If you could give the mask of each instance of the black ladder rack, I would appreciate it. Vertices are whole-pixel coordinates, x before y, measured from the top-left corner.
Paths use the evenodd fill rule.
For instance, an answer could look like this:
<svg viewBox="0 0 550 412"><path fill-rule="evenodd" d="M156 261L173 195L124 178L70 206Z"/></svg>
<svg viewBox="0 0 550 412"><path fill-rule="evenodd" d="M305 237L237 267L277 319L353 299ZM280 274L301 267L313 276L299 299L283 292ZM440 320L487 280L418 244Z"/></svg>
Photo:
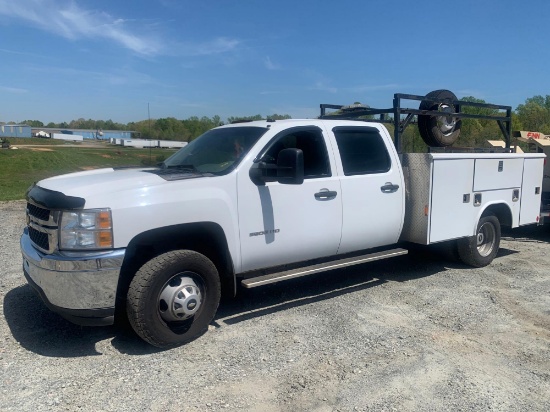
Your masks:
<svg viewBox="0 0 550 412"><path fill-rule="evenodd" d="M365 121L371 121L385 123L392 123L394 126L394 143L398 153L401 153L401 136L408 125L415 122L414 117L420 115L430 115L441 116L442 112L436 111L424 110L402 107L402 100L430 101L436 103L440 103L441 101L425 96L396 93L393 100L393 108L382 109L362 107L336 114L327 114L327 109L344 110L346 105L320 104L320 119L347 119ZM460 118L483 119L496 120L506 142L505 148L511 151L511 116L512 110L511 106L497 105L493 104L469 102L456 100L457 101L445 101L454 105L456 112L452 113L445 113L445 116ZM484 115L478 115L463 113L461 109L465 106L501 110L506 110L506 115L496 115L492 116ZM360 119L360 117L369 115L374 116L378 115L379 119ZM386 116L392 113L393 119ZM402 120L401 116L405 116Z"/></svg>

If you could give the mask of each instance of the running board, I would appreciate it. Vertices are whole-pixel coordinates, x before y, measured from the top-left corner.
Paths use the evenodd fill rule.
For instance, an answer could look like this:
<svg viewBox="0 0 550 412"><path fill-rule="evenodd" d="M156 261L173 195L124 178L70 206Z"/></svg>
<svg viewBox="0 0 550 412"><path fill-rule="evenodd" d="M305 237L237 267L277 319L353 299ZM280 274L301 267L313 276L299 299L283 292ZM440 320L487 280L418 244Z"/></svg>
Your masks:
<svg viewBox="0 0 550 412"><path fill-rule="evenodd" d="M266 275L242 280L241 284L246 288L252 288L285 280L309 275L317 273L341 268L364 263L403 255L409 252L405 249L398 248L389 250L333 261L299 268Z"/></svg>

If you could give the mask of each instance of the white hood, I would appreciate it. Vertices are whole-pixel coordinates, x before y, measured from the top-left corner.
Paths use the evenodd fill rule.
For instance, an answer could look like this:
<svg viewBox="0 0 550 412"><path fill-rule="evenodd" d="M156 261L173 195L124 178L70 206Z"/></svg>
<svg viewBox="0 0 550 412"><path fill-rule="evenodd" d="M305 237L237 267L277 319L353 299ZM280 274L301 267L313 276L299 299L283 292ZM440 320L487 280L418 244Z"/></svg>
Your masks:
<svg viewBox="0 0 550 412"><path fill-rule="evenodd" d="M98 195L104 196L114 192L119 197L122 191L130 191L134 189L138 189L154 187L169 183L164 179L155 174L143 171L152 169L119 169L105 168L62 175L42 180L37 185L43 188L59 192L69 196L88 198Z"/></svg>

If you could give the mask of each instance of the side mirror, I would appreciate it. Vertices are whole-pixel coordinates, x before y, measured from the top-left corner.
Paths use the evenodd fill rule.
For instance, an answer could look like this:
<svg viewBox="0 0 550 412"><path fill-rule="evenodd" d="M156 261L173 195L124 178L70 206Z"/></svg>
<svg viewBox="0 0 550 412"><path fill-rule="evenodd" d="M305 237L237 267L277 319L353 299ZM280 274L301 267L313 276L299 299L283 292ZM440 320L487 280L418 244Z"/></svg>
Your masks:
<svg viewBox="0 0 550 412"><path fill-rule="evenodd" d="M304 169L303 152L299 149L291 148L289 149L284 149L279 152L276 164L272 163L273 159L268 162L261 160L253 165L249 172L249 176L254 184L261 186L268 182L278 182L282 184L302 184L304 179Z"/></svg>
<svg viewBox="0 0 550 412"><path fill-rule="evenodd" d="M282 184L293 184L298 185L303 183L304 179L304 165L303 150L293 148L280 150L277 161L277 181Z"/></svg>

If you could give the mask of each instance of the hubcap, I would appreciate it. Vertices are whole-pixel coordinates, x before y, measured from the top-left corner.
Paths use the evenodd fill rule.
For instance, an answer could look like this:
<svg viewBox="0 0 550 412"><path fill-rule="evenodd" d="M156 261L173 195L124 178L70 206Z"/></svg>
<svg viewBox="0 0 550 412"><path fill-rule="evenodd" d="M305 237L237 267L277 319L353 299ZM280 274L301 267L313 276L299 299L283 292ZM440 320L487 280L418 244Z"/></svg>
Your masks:
<svg viewBox="0 0 550 412"><path fill-rule="evenodd" d="M488 256L492 253L496 236L495 229L493 225L489 223L484 223L479 229L477 236L477 249L480 255L484 257Z"/></svg>
<svg viewBox="0 0 550 412"><path fill-rule="evenodd" d="M440 131L445 135L452 133L456 125L456 118L449 116L438 116L437 119L437 124ZM454 106L443 103L440 104L438 109L440 112L451 113L455 112Z"/></svg>
<svg viewBox="0 0 550 412"><path fill-rule="evenodd" d="M158 304L159 311L162 319L168 322L180 321L185 320L193 316L200 308L202 301L202 296L199 288L193 279L190 272L184 272L173 277L163 288L160 294Z"/></svg>

